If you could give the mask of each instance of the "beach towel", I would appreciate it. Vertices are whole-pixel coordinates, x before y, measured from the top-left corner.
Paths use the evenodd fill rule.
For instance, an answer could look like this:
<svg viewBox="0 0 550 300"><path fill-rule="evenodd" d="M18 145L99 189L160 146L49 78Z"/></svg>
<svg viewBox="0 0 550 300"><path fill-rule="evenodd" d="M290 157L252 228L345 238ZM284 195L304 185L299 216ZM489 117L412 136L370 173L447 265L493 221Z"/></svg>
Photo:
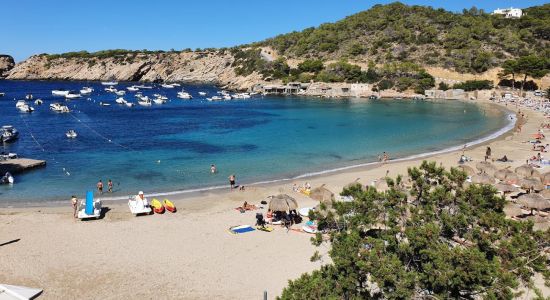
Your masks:
<svg viewBox="0 0 550 300"><path fill-rule="evenodd" d="M229 228L229 231L234 234L239 234L248 232L256 230L249 225L240 225L238 226L233 226Z"/></svg>

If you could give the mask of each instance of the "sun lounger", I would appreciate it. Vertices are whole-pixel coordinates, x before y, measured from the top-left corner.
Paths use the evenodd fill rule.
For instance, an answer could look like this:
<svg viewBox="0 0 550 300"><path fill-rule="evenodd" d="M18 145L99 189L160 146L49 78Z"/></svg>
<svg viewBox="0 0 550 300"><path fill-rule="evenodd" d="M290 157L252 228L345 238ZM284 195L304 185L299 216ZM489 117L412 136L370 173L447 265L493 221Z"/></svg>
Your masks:
<svg viewBox="0 0 550 300"><path fill-rule="evenodd" d="M81 202L77 217L80 219L99 218L101 214L101 201L98 199L94 199L93 192L91 191L87 191L86 195L86 199Z"/></svg>
<svg viewBox="0 0 550 300"><path fill-rule="evenodd" d="M150 214L151 212L151 207L145 205L143 201L139 199L136 199L130 198L128 202L128 205L132 214L136 215L136 216L140 214Z"/></svg>

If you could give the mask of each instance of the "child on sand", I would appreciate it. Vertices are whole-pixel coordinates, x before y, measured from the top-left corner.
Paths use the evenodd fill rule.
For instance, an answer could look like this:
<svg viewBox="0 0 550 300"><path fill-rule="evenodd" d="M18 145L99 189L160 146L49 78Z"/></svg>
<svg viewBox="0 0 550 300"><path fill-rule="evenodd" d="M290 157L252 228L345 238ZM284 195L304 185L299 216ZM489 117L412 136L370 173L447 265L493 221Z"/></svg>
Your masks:
<svg viewBox="0 0 550 300"><path fill-rule="evenodd" d="M71 203L73 208L73 217L76 218L77 218L77 201L78 201L76 196L74 194L71 199Z"/></svg>

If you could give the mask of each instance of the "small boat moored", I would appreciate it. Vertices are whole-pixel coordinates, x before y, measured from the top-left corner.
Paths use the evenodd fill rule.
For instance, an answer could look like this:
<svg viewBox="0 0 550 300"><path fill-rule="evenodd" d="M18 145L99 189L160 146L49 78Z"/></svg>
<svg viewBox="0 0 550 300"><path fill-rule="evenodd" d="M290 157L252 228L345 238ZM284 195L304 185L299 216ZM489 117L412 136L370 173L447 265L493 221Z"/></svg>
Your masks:
<svg viewBox="0 0 550 300"><path fill-rule="evenodd" d="M129 86L131 87L127 87L126 89L131 92L134 92L139 91L139 88L135 86Z"/></svg>
<svg viewBox="0 0 550 300"><path fill-rule="evenodd" d="M84 87L80 90L80 94L83 95L90 95L94 90L93 88L89 87Z"/></svg>
<svg viewBox="0 0 550 300"><path fill-rule="evenodd" d="M66 99L74 99L83 97L81 95L81 94L75 91L69 91L65 96Z"/></svg>
<svg viewBox="0 0 550 300"><path fill-rule="evenodd" d="M72 129L66 132L67 139L68 138L76 138L78 136L75 130Z"/></svg>
<svg viewBox="0 0 550 300"><path fill-rule="evenodd" d="M25 100L18 100L16 104L16 108L20 110L21 112L30 113L34 111L34 108L28 105Z"/></svg>
<svg viewBox="0 0 550 300"><path fill-rule="evenodd" d="M52 90L52 95L57 96L66 96L69 92L68 90L62 89L58 89L56 90Z"/></svg>
<svg viewBox="0 0 550 300"><path fill-rule="evenodd" d="M12 173L6 172L2 178L0 178L0 183L3 184L14 184L14 177L10 174Z"/></svg>
<svg viewBox="0 0 550 300"><path fill-rule="evenodd" d="M6 143L15 141L18 137L19 133L17 129L10 125L3 125L1 129L2 132L1 133L0 138L2 142L6 142Z"/></svg>
<svg viewBox="0 0 550 300"><path fill-rule="evenodd" d="M69 113L70 111L68 107L67 106L60 103L54 103L50 104L50 109L56 112L63 113Z"/></svg>
<svg viewBox="0 0 550 300"><path fill-rule="evenodd" d="M38 99L34 101L35 105L42 105L43 104L43 100L39 99Z"/></svg>
<svg viewBox="0 0 550 300"><path fill-rule="evenodd" d="M192 99L192 97L189 93L182 90L183 91L181 91L177 93L177 97L181 99Z"/></svg>
<svg viewBox="0 0 550 300"><path fill-rule="evenodd" d="M108 81L104 82L101 82L101 84L107 86L111 86L118 85L118 82L114 81Z"/></svg>

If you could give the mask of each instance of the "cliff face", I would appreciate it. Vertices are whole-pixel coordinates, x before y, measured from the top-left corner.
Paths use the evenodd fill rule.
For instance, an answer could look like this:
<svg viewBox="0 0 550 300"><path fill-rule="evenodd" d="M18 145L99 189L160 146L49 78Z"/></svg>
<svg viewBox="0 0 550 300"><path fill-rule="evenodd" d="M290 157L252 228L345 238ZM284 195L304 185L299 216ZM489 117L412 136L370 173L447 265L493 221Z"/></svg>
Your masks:
<svg viewBox="0 0 550 300"><path fill-rule="evenodd" d="M0 53L0 78L3 78L7 73L9 71L15 66L14 58L8 55L1 55Z"/></svg>
<svg viewBox="0 0 550 300"><path fill-rule="evenodd" d="M255 83L261 82L261 76L255 73L245 77L236 75L232 65L234 58L230 53L216 52L203 53L195 52L140 54L131 54L120 56L101 58L94 57L90 58L52 58L45 55L36 55L16 65L8 74L7 79L24 80L107 80L130 81L148 81L212 83L234 89L247 89Z"/></svg>

